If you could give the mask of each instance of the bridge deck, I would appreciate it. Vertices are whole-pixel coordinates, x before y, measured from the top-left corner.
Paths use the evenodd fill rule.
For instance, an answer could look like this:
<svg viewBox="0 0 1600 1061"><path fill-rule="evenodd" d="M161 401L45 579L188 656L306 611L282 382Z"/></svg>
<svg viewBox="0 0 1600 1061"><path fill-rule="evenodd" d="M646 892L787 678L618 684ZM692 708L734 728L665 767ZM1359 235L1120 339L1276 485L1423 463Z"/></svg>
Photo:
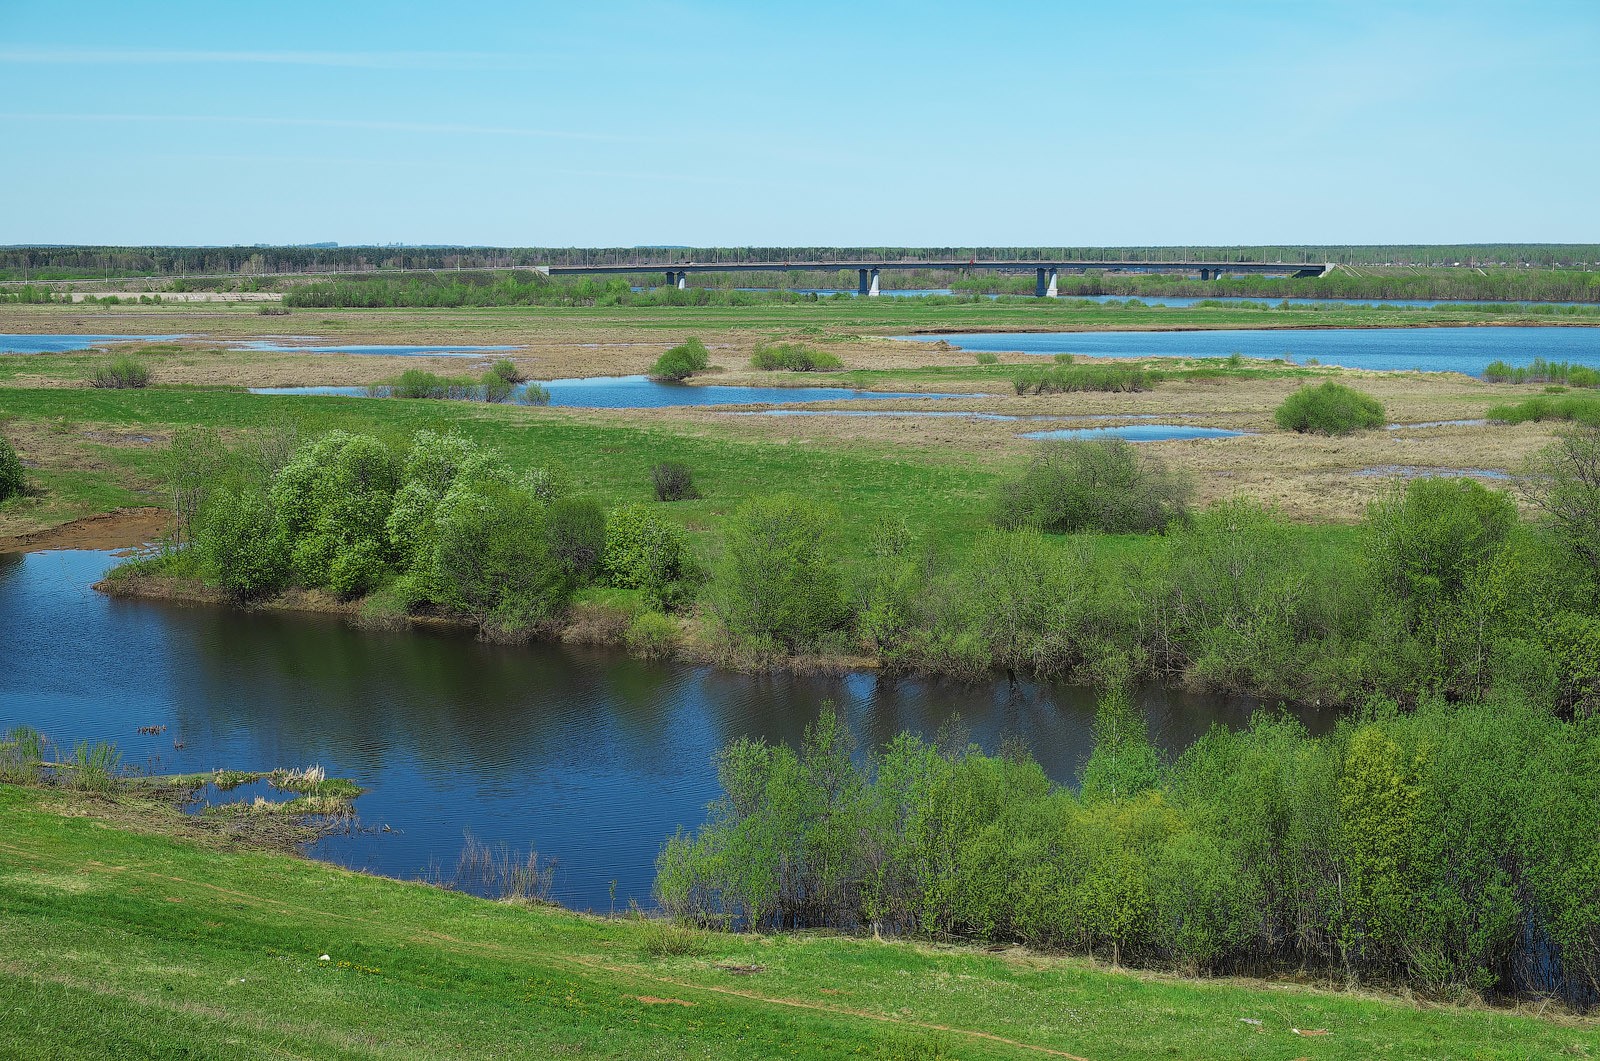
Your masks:
<svg viewBox="0 0 1600 1061"><path fill-rule="evenodd" d="M633 274L666 271L697 273L743 271L760 272L874 270L978 270L1022 272L1043 269L1062 271L1094 270L1113 271L1197 271L1264 274L1284 274L1309 270L1324 271L1332 266L1326 263L1183 261L1142 262L1104 261L1036 261L1014 260L977 261L969 260L733 262L703 263L689 262L613 265L550 265L541 270L553 274Z"/></svg>

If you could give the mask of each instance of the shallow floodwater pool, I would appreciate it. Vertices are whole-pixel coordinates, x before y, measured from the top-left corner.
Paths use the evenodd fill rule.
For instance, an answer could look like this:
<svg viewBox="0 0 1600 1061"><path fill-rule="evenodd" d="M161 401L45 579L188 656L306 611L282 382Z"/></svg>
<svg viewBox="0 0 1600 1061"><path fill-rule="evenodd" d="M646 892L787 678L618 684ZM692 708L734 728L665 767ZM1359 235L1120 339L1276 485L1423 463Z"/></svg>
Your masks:
<svg viewBox="0 0 1600 1061"><path fill-rule="evenodd" d="M866 399L943 399L968 395L934 393L865 391L835 387L774 387L682 384L656 381L644 375L610 377L591 377L553 380L541 383L550 393L552 406L602 408L653 408L737 404L757 404ZM366 387L307 386L303 387L253 388L250 392L260 394L367 396Z"/></svg>
<svg viewBox="0 0 1600 1061"><path fill-rule="evenodd" d="M1055 440L1120 438L1132 442L1147 442L1238 437L1250 433L1236 430L1182 425L1142 423L1138 424L1077 428L1067 428L1025 433L1022 437L1039 440Z"/></svg>
<svg viewBox="0 0 1600 1061"><path fill-rule="evenodd" d="M74 352L108 344L120 343L170 341L188 338L185 334L157 335L88 335L59 333L61 334L0 334L0 353L57 353Z"/></svg>
<svg viewBox="0 0 1600 1061"><path fill-rule="evenodd" d="M1009 734L1025 739L1051 778L1069 783L1088 754L1094 703L1091 691L1066 685L998 681L961 685L861 673L830 677L731 673L689 664L642 662L613 652L550 644L499 647L444 633L363 631L327 618L107 598L90 587L117 560L105 551L0 554L0 730L29 724L69 751L76 740L116 742L129 765L157 773L321 765L370 789L355 802L362 828L318 843L312 855L403 879L454 868L467 833L486 844L504 842L557 860L554 897L574 907L607 910L614 880L618 907L650 902L655 856L676 829L698 827L717 792L713 755L740 736L797 744L824 701L833 701L865 749L908 729L931 739L957 716L974 740L993 752ZM1171 752L1186 747L1214 723L1242 725L1257 705L1253 700L1150 689L1140 696L1158 743ZM1305 708L1296 712L1314 732L1329 729L1338 714ZM140 726L166 726L160 734L139 734Z"/></svg>
<svg viewBox="0 0 1600 1061"><path fill-rule="evenodd" d="M1477 376L1495 359L1522 366L1536 358L1600 367L1600 327L1572 326L1546 327L1483 326L1422 328L1231 330L1185 331L1005 332L899 336L905 340L924 342L945 341L967 352L1018 352L1043 355L1069 353L1108 358L1174 357L1224 358L1235 352L1249 358L1265 359L1284 358L1307 364L1312 357L1326 365L1378 370L1454 371Z"/></svg>

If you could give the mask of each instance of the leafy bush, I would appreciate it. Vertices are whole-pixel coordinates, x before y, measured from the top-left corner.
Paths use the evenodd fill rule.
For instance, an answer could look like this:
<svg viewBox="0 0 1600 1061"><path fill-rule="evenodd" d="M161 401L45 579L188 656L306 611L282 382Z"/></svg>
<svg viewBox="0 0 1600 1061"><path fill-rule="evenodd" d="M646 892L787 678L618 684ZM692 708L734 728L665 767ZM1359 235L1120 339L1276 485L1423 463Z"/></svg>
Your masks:
<svg viewBox="0 0 1600 1061"><path fill-rule="evenodd" d="M777 343L768 345L759 345L755 348L751 362L752 367L759 370L804 372L824 370L835 370L843 368L843 362L832 353L812 349L800 343Z"/></svg>
<svg viewBox="0 0 1600 1061"><path fill-rule="evenodd" d="M645 505L633 504L614 509L609 513L603 568L607 581L620 588L638 590L657 603L666 604L672 602L680 583L693 580L696 572L687 537L681 528Z"/></svg>
<svg viewBox="0 0 1600 1061"><path fill-rule="evenodd" d="M1170 470L1156 457L1141 453L1125 439L1044 441L1024 473L1000 485L994 521L1004 529L1030 528L1059 534L1091 530L1113 533L1160 531L1186 517L1191 488L1187 478Z"/></svg>
<svg viewBox="0 0 1600 1061"><path fill-rule="evenodd" d="M996 353L985 351L974 354L976 364L985 366L998 364L998 357Z"/></svg>
<svg viewBox="0 0 1600 1061"><path fill-rule="evenodd" d="M547 406L551 403L552 395L548 388L537 382L528 382L517 394L517 401L523 405L536 406Z"/></svg>
<svg viewBox="0 0 1600 1061"><path fill-rule="evenodd" d="M1156 380L1153 374L1141 368L1115 365L1093 365L1073 366L1069 363L1048 369L1023 370L1012 379L1017 395L1081 392L1088 391L1123 393L1141 392L1153 389Z"/></svg>
<svg viewBox="0 0 1600 1061"><path fill-rule="evenodd" d="M1330 435L1345 435L1357 430L1381 427L1385 422L1384 408L1379 401L1351 388L1330 380L1319 385L1302 388L1281 403L1273 415L1279 428L1304 433L1309 432Z"/></svg>
<svg viewBox="0 0 1600 1061"><path fill-rule="evenodd" d="M701 496L694 482L691 469L681 462L665 461L653 466L651 472L652 485L657 500L665 502L697 499Z"/></svg>
<svg viewBox="0 0 1600 1061"><path fill-rule="evenodd" d="M1053 355L1052 359L1055 364L1059 366L1069 366L1073 364L1075 360L1075 354L1063 352Z"/></svg>
<svg viewBox="0 0 1600 1061"><path fill-rule="evenodd" d="M1600 804L1594 797L1600 735L1587 722L1568 723L1513 699L1475 706L1431 701L1404 715L1385 703L1317 738L1291 720L1262 711L1239 732L1215 727L1162 771L1130 703L1112 697L1102 704L1081 797L1051 783L1023 750L992 756L959 740L934 746L905 733L866 756L852 756L850 736L831 709L824 709L799 749L740 739L724 748L717 764L723 794L700 832L669 840L657 863L656 895L667 913L697 923L912 932L1089 952L1168 968L1322 970L1356 980L1448 992L1548 992L1583 999L1600 988L1600 940L1593 931L1594 867L1600 863ZM1561 963L1537 960L1559 946Z"/></svg>
<svg viewBox="0 0 1600 1061"><path fill-rule="evenodd" d="M499 373L491 369L482 376L479 387L478 394L485 402L497 404L506 402L512 397L515 390L515 382L507 379Z"/></svg>
<svg viewBox="0 0 1600 1061"><path fill-rule="evenodd" d="M277 532L276 520L269 500L263 493L224 485L211 493L199 510L192 525L193 546L211 578L236 600L246 601L271 595L284 586L290 573L290 558L286 539Z"/></svg>
<svg viewBox="0 0 1600 1061"><path fill-rule="evenodd" d="M680 381L709 367L709 353L700 339L691 337L683 343L669 349L656 360L649 371L650 378L667 381Z"/></svg>
<svg viewBox="0 0 1600 1061"><path fill-rule="evenodd" d="M1559 432L1556 443L1537 454L1532 462L1529 486L1534 503L1542 512L1545 523L1586 574L1594 590L1600 591L1600 427L1577 427Z"/></svg>
<svg viewBox="0 0 1600 1061"><path fill-rule="evenodd" d="M89 381L93 387L108 389L136 389L148 387L153 374L147 366L131 357L122 356L96 367Z"/></svg>
<svg viewBox="0 0 1600 1061"><path fill-rule="evenodd" d="M368 392L377 396L410 399L467 400L479 395L478 386L470 378L456 377L446 377L423 369L409 369L391 382L370 387Z"/></svg>
<svg viewBox="0 0 1600 1061"><path fill-rule="evenodd" d="M833 549L834 528L830 516L815 502L787 494L748 500L732 514L725 531L725 551L715 584L717 615L732 634L752 647L793 651L816 646L825 635L839 628L847 618L837 561Z"/></svg>
<svg viewBox="0 0 1600 1061"><path fill-rule="evenodd" d="M24 492L26 484L23 466L13 446L4 436L0 434L0 503Z"/></svg>
<svg viewBox="0 0 1600 1061"><path fill-rule="evenodd" d="M499 481L490 480L451 488L440 501L435 518L437 541L428 582L438 595L439 603L466 614L486 617L486 625L504 631L519 631L556 616L570 598L574 581L570 565L555 555L548 533L547 505L525 489Z"/></svg>
<svg viewBox="0 0 1600 1061"><path fill-rule="evenodd" d="M316 587L331 585L335 561L345 556L338 573L338 592L348 596L372 588L385 560L390 557L386 526L401 478L401 464L385 445L373 437L334 431L300 450L280 471L270 489L270 501L279 534L288 546L294 576L301 586Z"/></svg>

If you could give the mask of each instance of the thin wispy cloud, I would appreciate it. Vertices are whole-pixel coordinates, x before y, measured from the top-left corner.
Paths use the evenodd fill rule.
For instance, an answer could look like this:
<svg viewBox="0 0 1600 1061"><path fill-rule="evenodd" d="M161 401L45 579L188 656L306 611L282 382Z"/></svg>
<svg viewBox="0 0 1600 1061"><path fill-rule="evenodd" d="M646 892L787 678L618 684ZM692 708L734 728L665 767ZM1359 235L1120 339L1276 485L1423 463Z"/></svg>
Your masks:
<svg viewBox="0 0 1600 1061"><path fill-rule="evenodd" d="M56 122L64 121L89 122L207 123L270 126L335 128L418 133L527 137L606 142L648 142L651 138L594 132L454 123L436 123L346 119L328 119L270 116L157 114L76 113L0 113L0 120Z"/></svg>
<svg viewBox="0 0 1600 1061"><path fill-rule="evenodd" d="M0 50L0 62L58 65L179 64L259 64L371 69L441 70L498 69L525 68L533 65L528 57L499 53L407 51L376 51L372 52L267 50L254 51L196 50L11 48Z"/></svg>

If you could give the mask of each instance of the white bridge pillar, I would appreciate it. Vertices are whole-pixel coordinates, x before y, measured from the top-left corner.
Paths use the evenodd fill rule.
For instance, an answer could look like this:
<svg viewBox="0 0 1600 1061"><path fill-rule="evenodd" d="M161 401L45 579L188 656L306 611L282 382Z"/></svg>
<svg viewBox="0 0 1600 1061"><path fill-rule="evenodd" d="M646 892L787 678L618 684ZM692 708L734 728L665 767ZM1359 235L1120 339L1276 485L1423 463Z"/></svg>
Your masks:
<svg viewBox="0 0 1600 1061"><path fill-rule="evenodd" d="M878 297L880 294L880 283L879 270L873 267L870 271L870 287L867 293L868 297Z"/></svg>
<svg viewBox="0 0 1600 1061"><path fill-rule="evenodd" d="M683 290L687 288L687 272L683 271L678 271L676 281L676 286L679 290Z"/></svg>

